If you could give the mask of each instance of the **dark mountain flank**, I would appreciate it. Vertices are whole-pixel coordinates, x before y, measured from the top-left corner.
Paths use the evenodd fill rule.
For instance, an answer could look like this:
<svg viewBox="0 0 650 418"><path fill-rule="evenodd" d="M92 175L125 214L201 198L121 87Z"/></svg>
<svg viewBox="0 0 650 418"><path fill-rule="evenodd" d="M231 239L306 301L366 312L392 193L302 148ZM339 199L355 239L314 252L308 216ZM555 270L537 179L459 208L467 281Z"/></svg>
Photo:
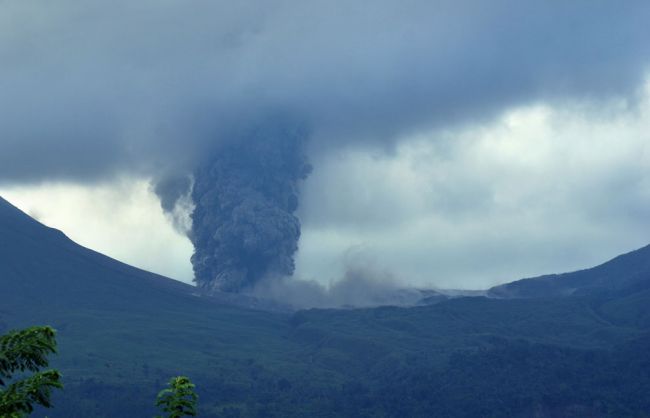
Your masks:
<svg viewBox="0 0 650 418"><path fill-rule="evenodd" d="M495 287L489 290L488 294L493 297L520 298L560 297L571 295L602 294L619 294L632 293L650 288L650 245L617 257L599 266L592 268L569 273L548 275L532 278L524 279Z"/></svg>
<svg viewBox="0 0 650 418"><path fill-rule="evenodd" d="M3 303L13 304L31 301L49 306L53 305L102 308L129 307L140 302L148 295L154 294L152 299L162 299L169 302L178 298L189 298L193 291L193 287L167 278L134 268L76 244L58 230L46 227L23 213L0 197L0 281L8 297L3 299Z"/></svg>
<svg viewBox="0 0 650 418"><path fill-rule="evenodd" d="M57 328L60 352L53 364L63 372L66 389L55 397L55 408L46 412L51 418L134 418L154 415L153 400L170 376L186 374L198 385L201 417L531 417L650 417L650 303L648 247L615 259L591 270L519 281L490 290L491 297L460 297L412 308L384 307L369 309L282 311L261 310L262 302L246 298L197 295L196 288L125 265L72 242L61 232L45 227L0 198L0 330L45 323Z"/></svg>

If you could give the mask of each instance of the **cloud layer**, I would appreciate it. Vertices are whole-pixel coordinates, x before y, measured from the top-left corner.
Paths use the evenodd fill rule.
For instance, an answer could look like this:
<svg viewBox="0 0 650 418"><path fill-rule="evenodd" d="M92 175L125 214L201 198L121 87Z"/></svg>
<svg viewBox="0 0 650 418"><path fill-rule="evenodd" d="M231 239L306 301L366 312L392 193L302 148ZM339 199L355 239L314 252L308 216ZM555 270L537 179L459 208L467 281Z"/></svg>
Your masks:
<svg viewBox="0 0 650 418"><path fill-rule="evenodd" d="M514 105L571 98L598 98L631 94L640 82L648 65L650 4L642 0L624 3L584 1L541 3L500 0L487 3L476 1L378 1L371 4L336 1L251 1L247 2L117 1L106 4L69 0L54 2L5 1L0 6L0 114L0 179L5 182L34 181L52 177L88 181L127 171L159 177L188 168L216 142L227 140L234 131L271 112L284 112L314 127L315 149L346 144L394 144L397 138L425 129L489 118Z"/></svg>
<svg viewBox="0 0 650 418"><path fill-rule="evenodd" d="M303 236L297 266L298 276L333 280L344 275L345 265L340 262L349 248L361 248L374 255L378 266L388 268L404 283L445 287L482 288L527 276L565 271L592 266L618 254L646 245L650 238L650 83L632 108L625 101L613 101L597 106L574 106L554 107L539 105L516 109L493 122L452 131L423 134L404 140L393 155L347 152L331 155L315 164L317 168L305 188L300 216L303 221Z"/></svg>

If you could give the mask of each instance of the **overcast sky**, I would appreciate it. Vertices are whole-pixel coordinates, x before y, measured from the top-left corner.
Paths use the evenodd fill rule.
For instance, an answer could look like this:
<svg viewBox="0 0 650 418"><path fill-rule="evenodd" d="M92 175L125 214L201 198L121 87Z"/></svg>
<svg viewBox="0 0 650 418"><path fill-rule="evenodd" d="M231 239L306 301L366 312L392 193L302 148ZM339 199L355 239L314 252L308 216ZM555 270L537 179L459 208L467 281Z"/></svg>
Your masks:
<svg viewBox="0 0 650 418"><path fill-rule="evenodd" d="M393 1L362 2L312 1L187 2L179 0L97 3L68 1L3 1L0 11L0 194L49 225L60 228L78 242L130 263L189 282L191 245L167 220L150 188L159 179L191 171L195 160L235 129L271 112L287 113L309 125L313 133L308 152L315 171L305 183L299 215L304 227L297 260L297 277L330 282L342 276L347 264L362 260L410 285L480 288L522 277L587 267L650 242L650 227L650 6L649 2Z"/></svg>

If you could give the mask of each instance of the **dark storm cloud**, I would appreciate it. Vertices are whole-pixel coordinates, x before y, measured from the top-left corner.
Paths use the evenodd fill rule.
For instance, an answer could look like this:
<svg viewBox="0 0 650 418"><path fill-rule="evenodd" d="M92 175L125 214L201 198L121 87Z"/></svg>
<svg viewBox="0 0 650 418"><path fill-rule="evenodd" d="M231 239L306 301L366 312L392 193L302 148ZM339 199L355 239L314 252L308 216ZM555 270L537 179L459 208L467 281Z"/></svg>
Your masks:
<svg viewBox="0 0 650 418"><path fill-rule="evenodd" d="M572 97L588 98L631 94L647 70L650 6L646 1L613 2L603 1L541 2L501 1L379 1L375 2L293 1L215 2L154 1L97 3L69 1L5 1L0 4L0 178L3 182L32 181L61 176L85 181L128 169L163 178L184 170L191 171L197 157L241 127L280 109L312 127L317 145L390 141L409 131L489 117L512 105L539 100Z"/></svg>

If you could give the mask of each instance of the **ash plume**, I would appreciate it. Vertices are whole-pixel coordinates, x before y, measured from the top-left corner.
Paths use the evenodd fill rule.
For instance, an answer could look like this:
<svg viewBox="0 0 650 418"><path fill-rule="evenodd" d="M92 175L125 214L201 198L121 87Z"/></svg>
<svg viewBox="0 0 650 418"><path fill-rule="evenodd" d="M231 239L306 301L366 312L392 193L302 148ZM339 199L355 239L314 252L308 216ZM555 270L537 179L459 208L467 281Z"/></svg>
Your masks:
<svg viewBox="0 0 650 418"><path fill-rule="evenodd" d="M291 276L295 270L294 258L300 236L300 221L294 214L299 205L299 181L306 179L312 169L302 149L307 134L304 129L273 126L264 126L256 129L251 133L219 147L212 158L194 172L194 185L192 196L195 207L192 216L192 226L189 236L196 250L191 258L197 284L204 289L237 292L251 288L263 279Z"/></svg>

